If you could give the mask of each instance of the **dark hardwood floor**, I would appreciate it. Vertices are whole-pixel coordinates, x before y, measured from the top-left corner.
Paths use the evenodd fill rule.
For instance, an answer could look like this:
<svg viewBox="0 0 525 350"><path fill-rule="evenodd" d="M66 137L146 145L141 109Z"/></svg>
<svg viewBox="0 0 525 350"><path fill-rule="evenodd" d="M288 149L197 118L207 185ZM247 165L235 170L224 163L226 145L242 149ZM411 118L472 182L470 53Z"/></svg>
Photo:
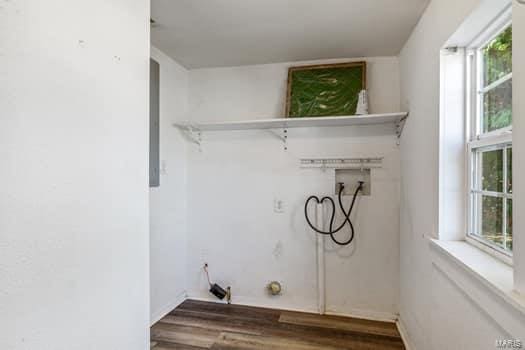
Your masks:
<svg viewBox="0 0 525 350"><path fill-rule="evenodd" d="M157 350L171 350L175 349L190 350L208 349L217 350L233 349L240 350L251 350L270 349L274 350L295 349L299 350L374 349L405 349L395 324L335 316L323 316L312 314L236 305L221 304L191 300L187 300L151 328L151 348Z"/></svg>

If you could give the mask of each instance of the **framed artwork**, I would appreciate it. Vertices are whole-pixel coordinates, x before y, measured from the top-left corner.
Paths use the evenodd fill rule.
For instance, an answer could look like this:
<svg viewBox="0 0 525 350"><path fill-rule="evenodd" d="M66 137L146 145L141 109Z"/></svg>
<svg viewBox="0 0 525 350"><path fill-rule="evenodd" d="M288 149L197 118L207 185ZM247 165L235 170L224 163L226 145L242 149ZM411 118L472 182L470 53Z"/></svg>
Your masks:
<svg viewBox="0 0 525 350"><path fill-rule="evenodd" d="M291 67L288 72L288 81L286 105L286 117L293 118L310 117L355 115L359 92L366 88L366 62L351 62L345 63Z"/></svg>

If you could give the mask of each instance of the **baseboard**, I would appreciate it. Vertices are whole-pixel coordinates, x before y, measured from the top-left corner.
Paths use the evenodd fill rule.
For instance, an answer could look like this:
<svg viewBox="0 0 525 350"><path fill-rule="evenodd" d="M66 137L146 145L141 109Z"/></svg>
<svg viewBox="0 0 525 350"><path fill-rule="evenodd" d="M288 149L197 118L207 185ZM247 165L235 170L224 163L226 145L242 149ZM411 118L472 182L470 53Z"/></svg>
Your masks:
<svg viewBox="0 0 525 350"><path fill-rule="evenodd" d="M397 327L402 339L405 346L406 350L415 350L415 348L410 340L407 329L406 328L400 317L396 322Z"/></svg>
<svg viewBox="0 0 525 350"><path fill-rule="evenodd" d="M350 313L343 313L327 310L325 314L330 315L355 318L376 321L395 323L398 318L398 315L393 313L372 311L357 309L353 310L350 310ZM245 298L241 296L235 296L233 300L233 304L240 305L250 306L254 307L271 308L286 311L290 311L310 313L317 313L316 307L309 308L307 307L302 307L294 305L283 305L281 304L277 305L270 303L259 302L250 298ZM212 296L194 295L189 294L187 298L188 299L219 303L224 303L226 302L218 300Z"/></svg>
<svg viewBox="0 0 525 350"><path fill-rule="evenodd" d="M346 313L335 312L327 310L325 314L328 315L347 317L362 319L366 320L386 322L394 323L398 320L398 315L391 313L357 309L353 309Z"/></svg>
<svg viewBox="0 0 525 350"><path fill-rule="evenodd" d="M278 310L299 312L316 313L316 309L310 309L288 305L281 305L283 304L276 305L269 303L263 303L255 301L251 298L244 298L239 296L235 296L233 300L232 304L246 306L264 308L269 308ZM226 304L226 301L222 301L217 299L212 296L204 296L200 295L188 295L187 299L217 303Z"/></svg>
<svg viewBox="0 0 525 350"><path fill-rule="evenodd" d="M159 310L153 313L150 318L150 326L152 326L178 306L187 299L187 295L186 290L179 295L171 302L167 304Z"/></svg>

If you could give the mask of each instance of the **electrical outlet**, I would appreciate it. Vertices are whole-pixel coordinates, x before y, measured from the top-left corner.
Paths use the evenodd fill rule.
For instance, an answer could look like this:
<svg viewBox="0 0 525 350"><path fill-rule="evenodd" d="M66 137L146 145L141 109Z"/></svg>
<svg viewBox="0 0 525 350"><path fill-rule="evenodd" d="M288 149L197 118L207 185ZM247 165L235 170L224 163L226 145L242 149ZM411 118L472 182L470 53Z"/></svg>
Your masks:
<svg viewBox="0 0 525 350"><path fill-rule="evenodd" d="M274 199L274 203L273 205L275 214L276 213L284 213L285 209L284 205L284 201L281 199Z"/></svg>

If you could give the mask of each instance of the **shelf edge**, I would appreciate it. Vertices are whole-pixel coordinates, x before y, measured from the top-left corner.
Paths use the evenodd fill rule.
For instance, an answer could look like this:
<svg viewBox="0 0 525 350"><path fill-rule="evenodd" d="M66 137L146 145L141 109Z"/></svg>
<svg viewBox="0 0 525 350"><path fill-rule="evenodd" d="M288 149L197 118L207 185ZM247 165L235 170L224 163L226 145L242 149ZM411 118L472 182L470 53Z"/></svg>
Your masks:
<svg viewBox="0 0 525 350"><path fill-rule="evenodd" d="M173 126L183 130L206 131L252 130L263 129L297 128L300 127L324 127L385 124L394 124L397 128L397 134L400 135L404 123L408 117L408 112L399 112L395 113L373 114L363 116L347 116L296 118L278 118L240 121L212 122L184 122L174 123Z"/></svg>

